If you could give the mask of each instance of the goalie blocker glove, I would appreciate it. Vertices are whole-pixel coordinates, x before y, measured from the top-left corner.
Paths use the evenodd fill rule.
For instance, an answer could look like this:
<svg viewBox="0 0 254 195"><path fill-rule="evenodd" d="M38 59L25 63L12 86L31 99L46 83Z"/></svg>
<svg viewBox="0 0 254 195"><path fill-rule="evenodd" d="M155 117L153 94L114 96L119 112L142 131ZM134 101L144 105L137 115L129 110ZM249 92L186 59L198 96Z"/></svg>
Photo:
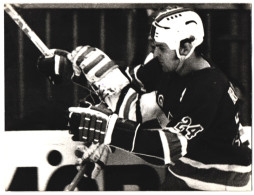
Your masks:
<svg viewBox="0 0 254 195"><path fill-rule="evenodd" d="M53 49L54 55L49 57L42 55L38 58L37 67L38 70L46 76L47 76L51 84L58 84L62 83L63 79L69 77L71 77L72 72L73 72L71 67L70 62L67 57L68 53L67 51L57 49Z"/></svg>

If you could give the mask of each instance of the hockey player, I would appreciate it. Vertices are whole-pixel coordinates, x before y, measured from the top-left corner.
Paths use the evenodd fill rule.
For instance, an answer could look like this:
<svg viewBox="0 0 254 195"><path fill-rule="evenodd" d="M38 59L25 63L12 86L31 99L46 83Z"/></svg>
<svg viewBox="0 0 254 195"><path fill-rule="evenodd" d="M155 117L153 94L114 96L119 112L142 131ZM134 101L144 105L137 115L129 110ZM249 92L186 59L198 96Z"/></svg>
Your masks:
<svg viewBox="0 0 254 195"><path fill-rule="evenodd" d="M89 46L79 47L73 51L69 58L72 62L74 71L73 81L80 82L85 77L94 88L109 108L104 108L93 106L70 108L70 130L76 139L84 141L109 145L121 148L140 156L149 162L168 166L168 174L161 190L242 190L250 190L251 158L251 150L242 144L239 135L240 125L237 106L238 99L234 92L233 87L224 75L216 68L212 66L197 51L197 47L203 42L204 32L202 22L199 16L192 9L178 8L167 8L159 13L152 24L151 35L154 45L153 59L144 65L140 65L123 73L104 52Z"/></svg>

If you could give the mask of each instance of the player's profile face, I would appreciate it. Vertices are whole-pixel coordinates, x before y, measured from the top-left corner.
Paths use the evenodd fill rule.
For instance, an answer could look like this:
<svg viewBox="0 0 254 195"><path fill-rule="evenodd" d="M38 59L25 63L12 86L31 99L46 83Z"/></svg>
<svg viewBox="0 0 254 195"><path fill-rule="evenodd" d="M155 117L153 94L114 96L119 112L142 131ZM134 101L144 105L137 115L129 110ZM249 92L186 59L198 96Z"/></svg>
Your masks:
<svg viewBox="0 0 254 195"><path fill-rule="evenodd" d="M154 57L157 57L162 67L162 70L165 72L171 72L175 71L179 63L179 59L177 57L175 50L171 50L166 43L153 41L154 51Z"/></svg>

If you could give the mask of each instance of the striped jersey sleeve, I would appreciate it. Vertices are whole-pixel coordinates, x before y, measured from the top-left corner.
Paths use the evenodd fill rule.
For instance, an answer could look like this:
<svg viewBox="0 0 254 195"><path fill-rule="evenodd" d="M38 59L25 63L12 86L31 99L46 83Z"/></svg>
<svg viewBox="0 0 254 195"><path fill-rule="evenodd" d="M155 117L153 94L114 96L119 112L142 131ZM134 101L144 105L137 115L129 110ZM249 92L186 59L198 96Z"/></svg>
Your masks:
<svg viewBox="0 0 254 195"><path fill-rule="evenodd" d="M151 163L156 164L174 164L175 161L186 154L187 142L186 138L172 129L162 129L156 120L150 121L146 123L142 124L132 121L124 119L118 119L114 130L112 135L111 144L113 146L124 149L133 153L139 156L145 160Z"/></svg>
<svg viewBox="0 0 254 195"><path fill-rule="evenodd" d="M243 163L237 162L229 163L225 161L220 163L219 161L211 163L209 162L204 162L197 159L195 160L188 156L184 156L177 161L173 166L169 166L168 169L175 179L181 180L185 182L187 186L191 188L191 189L208 191L212 190L223 191L249 191L251 188L251 163ZM242 152L246 154L246 151L242 151Z"/></svg>
<svg viewBox="0 0 254 195"><path fill-rule="evenodd" d="M203 190L208 191L213 190L226 191L246 191L251 189L250 183L251 171L251 149L247 147L241 147L225 148L219 149L214 146L209 147L205 144L203 144L203 150L197 150L194 157L194 155L188 153L188 139L180 133L178 133L172 128L161 129L156 127L152 128L154 124L140 124L135 122L122 119L118 119L117 123L112 136L112 145L129 151L139 156L150 163L158 165L168 164L168 170L175 180L181 180L190 188L196 190ZM219 152L214 154L214 150Z"/></svg>

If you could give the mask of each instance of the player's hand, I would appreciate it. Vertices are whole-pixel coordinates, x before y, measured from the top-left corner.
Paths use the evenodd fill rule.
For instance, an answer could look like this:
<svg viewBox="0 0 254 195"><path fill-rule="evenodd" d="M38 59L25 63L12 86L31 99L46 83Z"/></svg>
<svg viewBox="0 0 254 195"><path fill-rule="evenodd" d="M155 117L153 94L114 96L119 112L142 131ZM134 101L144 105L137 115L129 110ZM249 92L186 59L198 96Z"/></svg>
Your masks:
<svg viewBox="0 0 254 195"><path fill-rule="evenodd" d="M82 105L85 107L70 107L69 110L70 114L69 115L69 123L70 133L74 135L73 138L74 141L83 141L88 144L95 143L93 144L100 143L109 144L111 141L111 135L113 131L116 121L118 117L116 114L112 113L112 111L104 107L100 106L93 106L89 103L87 101L87 105Z"/></svg>
<svg viewBox="0 0 254 195"><path fill-rule="evenodd" d="M55 49L51 49L52 53L54 53L54 55L49 57L42 55L38 58L37 66L38 70L48 77L49 81L53 84L58 84L62 82L63 76L66 72L68 68L70 62L68 61L67 56L68 52L63 50Z"/></svg>
<svg viewBox="0 0 254 195"><path fill-rule="evenodd" d="M103 169L107 162L109 153L111 153L111 150L109 146L104 144L99 145L98 143L96 144L91 144L91 146L89 147L78 147L79 155L76 155L77 159L77 169L80 169L80 167L83 161L86 160L87 167L88 166L89 166L84 174L85 177L89 177L93 179L95 179L98 174L99 174L101 169ZM93 151L92 153L90 152Z"/></svg>
<svg viewBox="0 0 254 195"><path fill-rule="evenodd" d="M73 69L75 76L80 76L82 72L86 77L89 82L93 83L100 80L106 74L114 69L118 67L105 53L97 48L89 46L80 46L71 52L71 55L68 55L68 58L72 61L73 65Z"/></svg>

